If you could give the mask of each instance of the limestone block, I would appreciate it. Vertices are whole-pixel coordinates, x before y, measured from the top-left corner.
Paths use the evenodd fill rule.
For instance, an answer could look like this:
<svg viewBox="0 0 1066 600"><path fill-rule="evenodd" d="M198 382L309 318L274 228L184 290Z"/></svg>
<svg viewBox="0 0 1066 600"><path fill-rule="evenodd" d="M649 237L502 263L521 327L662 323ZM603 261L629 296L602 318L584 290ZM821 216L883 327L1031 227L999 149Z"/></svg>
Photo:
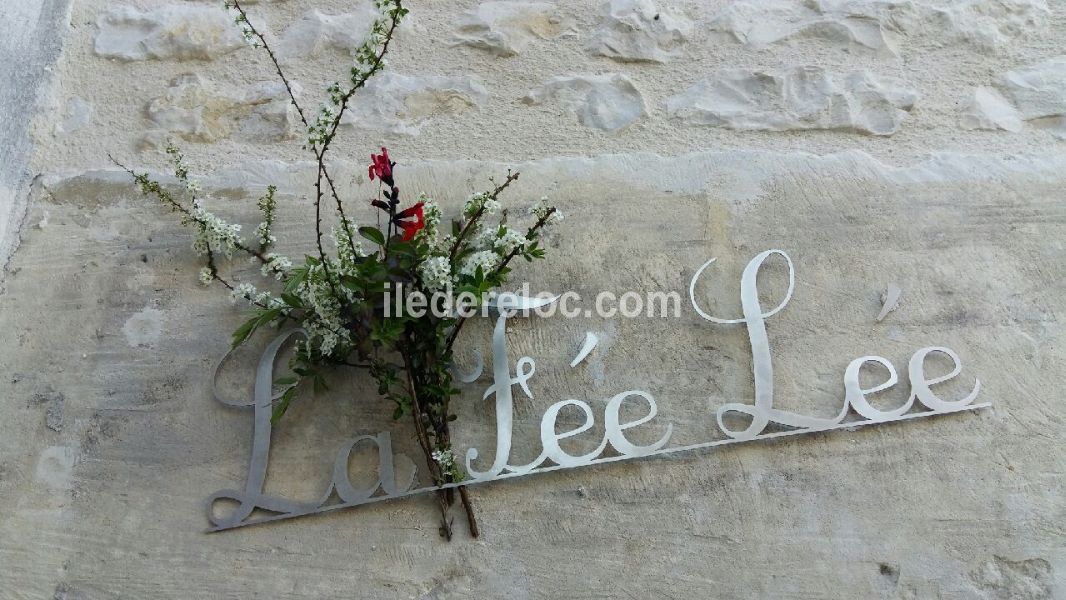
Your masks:
<svg viewBox="0 0 1066 600"><path fill-rule="evenodd" d="M610 131L614 131L629 125L647 113L642 95L629 78L620 74L587 76L561 76L553 78L530 92L525 101L531 104L540 104L550 100L556 100L568 110L575 113L580 123L589 127Z"/></svg>
<svg viewBox="0 0 1066 600"><path fill-rule="evenodd" d="M488 90L477 80L468 76L422 75L404 75L387 72L370 80L364 89L357 93L342 119L342 124L360 129L379 131L391 134L418 136L422 127L439 116L480 108L489 96Z"/></svg>
<svg viewBox="0 0 1066 600"><path fill-rule="evenodd" d="M841 44L853 44L876 50L898 52L900 43L907 36L924 36L940 45L948 45L963 42L990 49L998 48L1046 23L1049 12L1045 0L945 0L930 1L908 0L886 0L875 2L864 0L734 0L712 19L711 30L731 33L738 41L757 49L794 37L815 37Z"/></svg>
<svg viewBox="0 0 1066 600"><path fill-rule="evenodd" d="M159 147L170 136L177 136L189 141L212 142L231 137L254 142L278 141L292 138L297 130L298 119L291 108L287 92L280 82L268 81L237 90L221 89L212 82L194 74L185 74L174 79L163 95L150 101L146 108L146 115L154 127L144 136L143 144L149 147ZM293 90L299 93L298 83Z"/></svg>
<svg viewBox="0 0 1066 600"><path fill-rule="evenodd" d="M982 87L975 90L973 99L963 112L960 125L969 129L1002 129L1010 131L1021 131L1023 121L1034 127L1050 130L1056 136L1066 138L1066 54L1008 72L1002 76L996 84L995 89Z"/></svg>
<svg viewBox="0 0 1066 600"><path fill-rule="evenodd" d="M354 5L351 12L333 15L323 13L317 10L310 10L286 28L279 37L275 50L280 60L289 60L317 56L329 49L352 51L363 44L378 13L370 2L362 2Z"/></svg>
<svg viewBox="0 0 1066 600"><path fill-rule="evenodd" d="M1006 73L1002 79L1001 86L1007 96L1012 98L1024 119L1029 120L1053 117L1061 117L1066 115L1066 54L1026 67Z"/></svg>
<svg viewBox="0 0 1066 600"><path fill-rule="evenodd" d="M540 39L553 39L571 31L570 25L559 11L556 4L547 2L493 1L482 3L463 14L458 23L454 38L455 45L466 45L486 50L498 56L504 57L516 55L534 41Z"/></svg>
<svg viewBox="0 0 1066 600"><path fill-rule="evenodd" d="M97 20L98 29L94 49L97 55L131 61L154 59L192 60L209 60L241 48L247 44L229 14L219 5L193 5L181 3L143 11L130 6L115 7Z"/></svg>
<svg viewBox="0 0 1066 600"><path fill-rule="evenodd" d="M587 47L593 54L605 56L621 61L633 61L666 62L680 53L679 47L692 34L693 22L681 13L660 9L650 0L612 0L604 6L605 15Z"/></svg>
<svg viewBox="0 0 1066 600"><path fill-rule="evenodd" d="M723 71L696 83L683 92L667 99L666 104L669 116L690 123L740 130L772 130L843 129L878 135L890 135L896 132L917 100L918 94L897 80L876 76L866 71L856 71L843 76L833 74L820 67L804 66L783 71L765 72L741 70Z"/></svg>
<svg viewBox="0 0 1066 600"><path fill-rule="evenodd" d="M1050 13L1046 0L942 0L931 4L919 3L919 19L910 30L916 31L921 24L942 32L944 44L948 45L956 41L964 41L984 49L997 49L1031 34L1033 30L1046 26Z"/></svg>
<svg viewBox="0 0 1066 600"><path fill-rule="evenodd" d="M991 130L1000 129L1013 132L1021 131L1023 124L1016 108L996 89L988 87L979 87L974 89L970 103L964 112L961 121L962 126L966 129L974 129Z"/></svg>
<svg viewBox="0 0 1066 600"><path fill-rule="evenodd" d="M664 155L645 150L484 163L465 156L424 162L396 151L405 199L425 190L451 215L510 166L523 174L503 199L517 213L544 194L559 202L567 216L547 241L547 260L516 265L514 281L556 293L579 290L586 309L598 291L678 292L683 299L680 318L516 318L508 327L512 364L524 355L537 360L532 399L516 390L513 457L524 462L539 455L540 414L560 399L581 398L600 406L615 393L644 389L660 403L656 424L673 423L679 444L716 439L715 408L730 402L753 403L750 339L744 324L718 325L699 320L687 299L689 280L703 262L717 256L696 291L718 317L741 318L739 291L744 265L759 251L779 247L795 260L796 292L788 306L765 322L773 356L776 406L809 415L835 415L844 397L839 375L851 358L875 353L893 361L901 376L882 407L907 401L907 359L918 346L945 345L960 353L965 386L980 378L991 410L690 454L686 457L539 475L472 488L483 539L469 540L458 512L452 545L440 540L430 495L226 533L205 535L202 499L216 490L244 486L251 444L252 411L224 406L213 400L212 371L247 312L230 304L224 287L198 287L190 234L166 208L139 194L119 169L45 173L35 206L53 214L48 228L26 228L0 303L0 326L12 342L0 345L5 423L0 485L9 500L0 535L28 546L5 546L3 589L49 599L60 584L89 598L277 597L283 589L287 598L588 598L592 577L599 597L656 597L666 579L675 598L1054 598L1061 583L1062 513L1062 410L1053 394L1066 376L1063 318L1066 155L1053 145L1041 152L947 154L929 146L929 159L881 161L846 143L838 155L749 149ZM390 430L398 454L421 457L409 423L396 422L364 371L337 369L326 394L300 396L273 435L268 492L311 501L326 493L337 450L351 436ZM267 183L279 184L279 220L290 257L314 251L314 210L298 197L311 189L317 165L234 156L200 178L219 210L249 231L261 219L253 203ZM456 450L493 448L497 436L488 374L457 397ZM334 175L359 225L376 223L364 160L338 160ZM266 330L229 362L222 381L224 398L246 399L260 353L275 333ZM477 317L459 342L464 371L473 351L489 351L494 319ZM767 312L785 296L788 269L778 261L758 275ZM45 404L30 399L49 385L65 394L62 434L47 428ZM886 283L905 289L904 300L884 323L875 323ZM126 324L147 307L158 309L162 331L139 326L131 345ZM601 443L599 414L594 428L566 441L574 454ZM589 330L602 340L588 362L568 367ZM234 275L261 283L258 270L239 259ZM369 453L351 460L357 475L377 460ZM951 364L931 362L929 376L948 374ZM949 399L959 391L946 382L935 389ZM637 427L634 435L656 434L659 427ZM609 557L609 572L588 558Z"/></svg>

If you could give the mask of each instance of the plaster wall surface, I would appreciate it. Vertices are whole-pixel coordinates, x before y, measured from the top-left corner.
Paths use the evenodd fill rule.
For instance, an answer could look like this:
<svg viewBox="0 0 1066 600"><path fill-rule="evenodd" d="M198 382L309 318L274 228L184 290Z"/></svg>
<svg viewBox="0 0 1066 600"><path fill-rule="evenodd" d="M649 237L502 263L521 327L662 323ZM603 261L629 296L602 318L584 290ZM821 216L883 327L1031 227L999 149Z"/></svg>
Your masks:
<svg viewBox="0 0 1066 600"><path fill-rule="evenodd" d="M828 418L842 406L844 368L855 357L876 353L893 361L902 379L877 405L894 406L907 400L906 363L917 348L946 345L960 354L962 374L937 392L958 398L981 379L983 411L532 477L473 489L484 536L468 540L458 512L455 542L439 540L433 500L418 498L208 535L202 500L219 489L242 487L250 449L251 416L213 401L209 378L242 314L220 289L198 287L190 237L166 210L141 195L106 154L138 169L166 173L165 140L179 143L219 213L253 228L255 199L269 183L279 185L281 251L296 256L312 249L311 162L265 55L245 45L217 3L182 0L73 0L69 5L10 1L0 4L0 157L0 250L13 251L0 288L0 598L950 598L1066 598L1066 519L1062 341L1066 156L1066 3L1036 0L802 2L787 0L493 2L421 0L396 40L386 73L362 95L334 150L334 176L358 220L372 222L365 157L383 144L391 149L405 193L424 191L450 211L512 167L523 174L504 201L517 211L548 194L567 216L548 241L549 257L515 274L548 291L686 291L693 272L711 256L719 259L700 282L700 299L722 316L740 316L739 277L748 260L770 247L787 251L796 265L796 291L788 306L769 320L777 408ZM596 447L606 400L625 390L645 390L658 400L660 416L633 437L653 439L656 426L672 422L677 445L719 438L714 411L725 402L752 402L751 361L746 330L702 321L685 302L677 319L515 319L509 326L512 360L529 355L538 362L529 397L516 395L515 462L537 456L539 416L553 401L580 397L597 411L597 426L568 447L575 453ZM337 446L352 435L390 429L398 453L422 463L406 423L393 423L366 381L339 372L328 395L296 404L274 434L268 491L299 499L316 499L328 484ZM359 2L280 0L248 4L277 45L307 107L318 106L325 83L341 77L370 9ZM491 448L495 434L486 376L463 389L456 447ZM226 392L247 395L262 336L235 358L226 373ZM784 294L785 269L775 261L759 276L765 306ZM461 358L489 349L490 321L465 330ZM900 306L878 323L882 294L893 283L903 290ZM589 330L602 340L587 362L568 366ZM259 277L239 263L236 277Z"/></svg>

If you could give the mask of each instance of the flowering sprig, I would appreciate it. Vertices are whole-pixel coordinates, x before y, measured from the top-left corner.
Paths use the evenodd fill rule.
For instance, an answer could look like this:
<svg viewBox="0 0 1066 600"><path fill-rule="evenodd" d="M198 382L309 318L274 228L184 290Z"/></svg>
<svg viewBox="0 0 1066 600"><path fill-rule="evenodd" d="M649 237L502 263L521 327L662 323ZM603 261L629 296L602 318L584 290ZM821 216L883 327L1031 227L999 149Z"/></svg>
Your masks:
<svg viewBox="0 0 1066 600"><path fill-rule="evenodd" d="M459 394L451 373L452 348L466 319L458 315L388 313L389 290L400 287L431 292L468 293L479 300L506 283L512 259L520 255L528 261L544 257L539 236L562 215L544 199L517 220L533 220L525 229L515 229L500 196L520 175L509 171L504 181L470 197L447 228L440 205L422 193L414 202L404 199L396 178L396 165L385 148L372 155L367 170L370 180L379 183L377 195L368 202L379 211L378 224L360 226L347 216L325 158L353 94L384 66L384 56L406 10L399 0L376 0L381 13L364 44L355 52L347 83L334 82L326 87L326 101L310 122L266 39L254 26L238 0L229 0L226 7L236 12L243 34L265 50L288 91L292 106L308 130L307 145L316 158L314 197L316 252L296 262L276 251L277 189L270 185L256 203L262 216L251 243L241 238L242 225L228 222L210 211L201 185L190 177L180 150L168 146L178 190L127 169L144 194L154 196L175 211L194 232L193 247L206 260L198 275L202 284L217 282L228 290L232 301L250 304L251 314L232 336L235 348L262 327L296 324L305 332L305 338L296 344L290 365L293 375L275 382L287 387L274 406L272 421L279 422L306 381L316 393L326 390L325 372L340 365L365 369L378 383L378 392L393 403L393 418L410 417L430 475L439 487L464 481L465 475L451 448L450 423L457 419L450 402ZM443 533L450 539L452 526L446 514L458 492L474 537L479 533L467 490L460 486L439 491ZM222 261L244 254L258 264L262 282L239 281L221 272ZM333 252L323 244L323 205L332 197L336 219L329 232Z"/></svg>
<svg viewBox="0 0 1066 600"><path fill-rule="evenodd" d="M263 215L263 221L255 228L255 235L259 242L260 246L259 248L260 252L266 252L277 240L272 231L273 224L275 220L276 204L275 196L277 189L275 185L269 185L265 194L257 201L257 205Z"/></svg>

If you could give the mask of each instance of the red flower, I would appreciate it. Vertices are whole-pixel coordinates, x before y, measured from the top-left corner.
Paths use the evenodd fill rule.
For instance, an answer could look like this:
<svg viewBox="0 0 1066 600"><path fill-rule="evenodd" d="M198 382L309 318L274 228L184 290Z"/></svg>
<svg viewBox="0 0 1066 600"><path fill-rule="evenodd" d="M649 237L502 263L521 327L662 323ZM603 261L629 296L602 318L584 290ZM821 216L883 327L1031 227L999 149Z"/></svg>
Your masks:
<svg viewBox="0 0 1066 600"><path fill-rule="evenodd" d="M376 176L384 180L392 180L392 167L395 163L390 162L386 147L381 148L382 153L378 155L371 154L372 163L369 167L369 177L372 182Z"/></svg>
<svg viewBox="0 0 1066 600"><path fill-rule="evenodd" d="M403 232L403 241L406 242L411 240L421 230L425 227L423 206L424 202L420 202L396 214L394 221L400 227ZM413 221L404 220L413 217Z"/></svg>

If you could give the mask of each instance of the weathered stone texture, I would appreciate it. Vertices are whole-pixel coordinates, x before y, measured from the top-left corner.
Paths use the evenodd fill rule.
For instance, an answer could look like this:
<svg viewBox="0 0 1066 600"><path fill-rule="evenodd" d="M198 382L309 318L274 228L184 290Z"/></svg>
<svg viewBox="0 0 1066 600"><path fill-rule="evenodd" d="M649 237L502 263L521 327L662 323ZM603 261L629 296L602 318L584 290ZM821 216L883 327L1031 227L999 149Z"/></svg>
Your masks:
<svg viewBox="0 0 1066 600"><path fill-rule="evenodd" d="M374 130L395 135L418 135L425 124L438 117L469 110L476 110L485 103L489 93L481 83L468 76L447 76L437 75L411 76L386 73L368 83L365 89L358 93L353 108L344 115L341 123L360 129Z"/></svg>
<svg viewBox="0 0 1066 600"><path fill-rule="evenodd" d="M164 148L168 138L179 138L190 141L211 142L235 135L250 142L275 141L293 138L296 131L297 119L290 105L288 93L280 81L268 81L259 83L238 91L227 90L193 73L187 73L173 80L163 96L151 100L145 108L145 113L152 126L144 135L142 142L156 148ZM299 86L295 83L294 93L299 93Z"/></svg>
<svg viewBox="0 0 1066 600"><path fill-rule="evenodd" d="M743 130L762 130L843 129L878 135L891 135L897 131L918 98L918 93L895 79L878 77L868 72L858 71L843 75L834 75L819 67L799 67L783 72L764 72L728 71L711 76L666 101L666 109L671 116L689 123Z"/></svg>
<svg viewBox="0 0 1066 600"><path fill-rule="evenodd" d="M931 2L923 0L732 0L710 23L711 29L732 34L738 41L757 49L795 37L815 37L831 43L860 46L875 50L898 52L900 44L913 37L926 35L939 45L969 43L980 49L998 49L1046 24L1049 11L1045 0L948 0Z"/></svg>
<svg viewBox="0 0 1066 600"><path fill-rule="evenodd" d="M184 60L191 59L208 60L236 50L247 45L242 36L227 13L213 6L180 3L149 10L140 10L131 6L118 6L102 15L98 21L94 49L100 56L132 61L152 59L169 59Z"/></svg>
<svg viewBox="0 0 1066 600"><path fill-rule="evenodd" d="M615 74L598 76L564 76L556 77L534 90L525 98L529 104L540 104L550 99L556 100L568 110L574 113L581 124L592 128L614 131L631 124L645 114L645 104L642 96L630 79L624 75Z"/></svg>
<svg viewBox="0 0 1066 600"><path fill-rule="evenodd" d="M359 2L348 6L349 12L338 14L326 14L318 10L311 10L301 16L281 33L276 45L276 50L281 60L292 61L302 58L317 56L330 49L352 51L361 46L377 14L371 2Z"/></svg>
<svg viewBox="0 0 1066 600"><path fill-rule="evenodd" d="M553 39L567 32L567 24L556 3L504 0L483 2L463 14L456 27L455 38L456 43L486 50L498 56L505 57L516 55L534 41Z"/></svg>
<svg viewBox="0 0 1066 600"><path fill-rule="evenodd" d="M962 356L961 388L980 378L990 410L492 484L472 490L485 537L471 542L457 513L457 542L440 542L431 498L414 499L217 535L204 534L203 498L242 483L249 451L250 416L214 402L209 378L242 316L220 289L198 287L190 237L168 211L141 197L107 154L142 172L164 173L166 140L179 142L217 212L252 229L258 220L251 205L268 184L279 185L279 233L293 257L313 248L312 167L304 127L263 51L250 48L219 0L0 0L0 111L0 266L17 246L0 283L0 598L111 598L727 598L1046 599L1066 596L1066 410L1057 395L1066 377L1063 280L1066 276L1066 3L1041 0L414 0L382 74L357 94L329 158L337 188L359 223L374 223L365 156L382 145L391 149L405 199L424 191L451 212L512 167L523 175L502 200L515 216L544 194L559 203L567 219L546 241L548 261L520 265L514 275L540 289L578 291L589 303L599 291L686 291L693 270L715 256L696 293L722 316L739 317L738 280L746 261L762 250L780 247L796 261L797 283L791 304L766 322L774 356L775 402L781 409L825 416L840 410L843 368L853 357L882 354L902 373L919 346L948 345ZM515 319L508 330L513 356L536 359L531 398L516 404L515 463L537 455L539 416L552 401L580 397L598 410L619 391L641 389L653 394L679 445L715 437L715 408L752 399L749 341L743 329L699 320L686 305L679 319ZM338 372L327 395L302 397L275 433L268 491L308 500L322 495L339 442L355 434L391 430L404 474L416 470L414 437L363 379ZM352 57L375 16L371 0L241 0L276 51L309 120L317 114L328 83L347 80ZM483 378L462 391L457 448L491 446L495 434ZM224 368L220 390L245 394L262 336ZM489 324L479 321L464 331L459 361L487 348ZM759 275L767 307L784 293L779 264ZM596 351L573 369L568 365L588 331L601 338ZM567 442L576 453L595 446L600 424ZM884 393L884 407L904 402L910 391L902 383ZM879 321L885 289L902 289L899 303ZM233 276L260 282L257 269L238 262Z"/></svg>
<svg viewBox="0 0 1066 600"><path fill-rule="evenodd" d="M693 22L685 15L666 10L661 10L650 0L612 0L603 6L605 13L588 46L592 53L623 61L646 61L663 63L680 55L680 47L693 32Z"/></svg>

